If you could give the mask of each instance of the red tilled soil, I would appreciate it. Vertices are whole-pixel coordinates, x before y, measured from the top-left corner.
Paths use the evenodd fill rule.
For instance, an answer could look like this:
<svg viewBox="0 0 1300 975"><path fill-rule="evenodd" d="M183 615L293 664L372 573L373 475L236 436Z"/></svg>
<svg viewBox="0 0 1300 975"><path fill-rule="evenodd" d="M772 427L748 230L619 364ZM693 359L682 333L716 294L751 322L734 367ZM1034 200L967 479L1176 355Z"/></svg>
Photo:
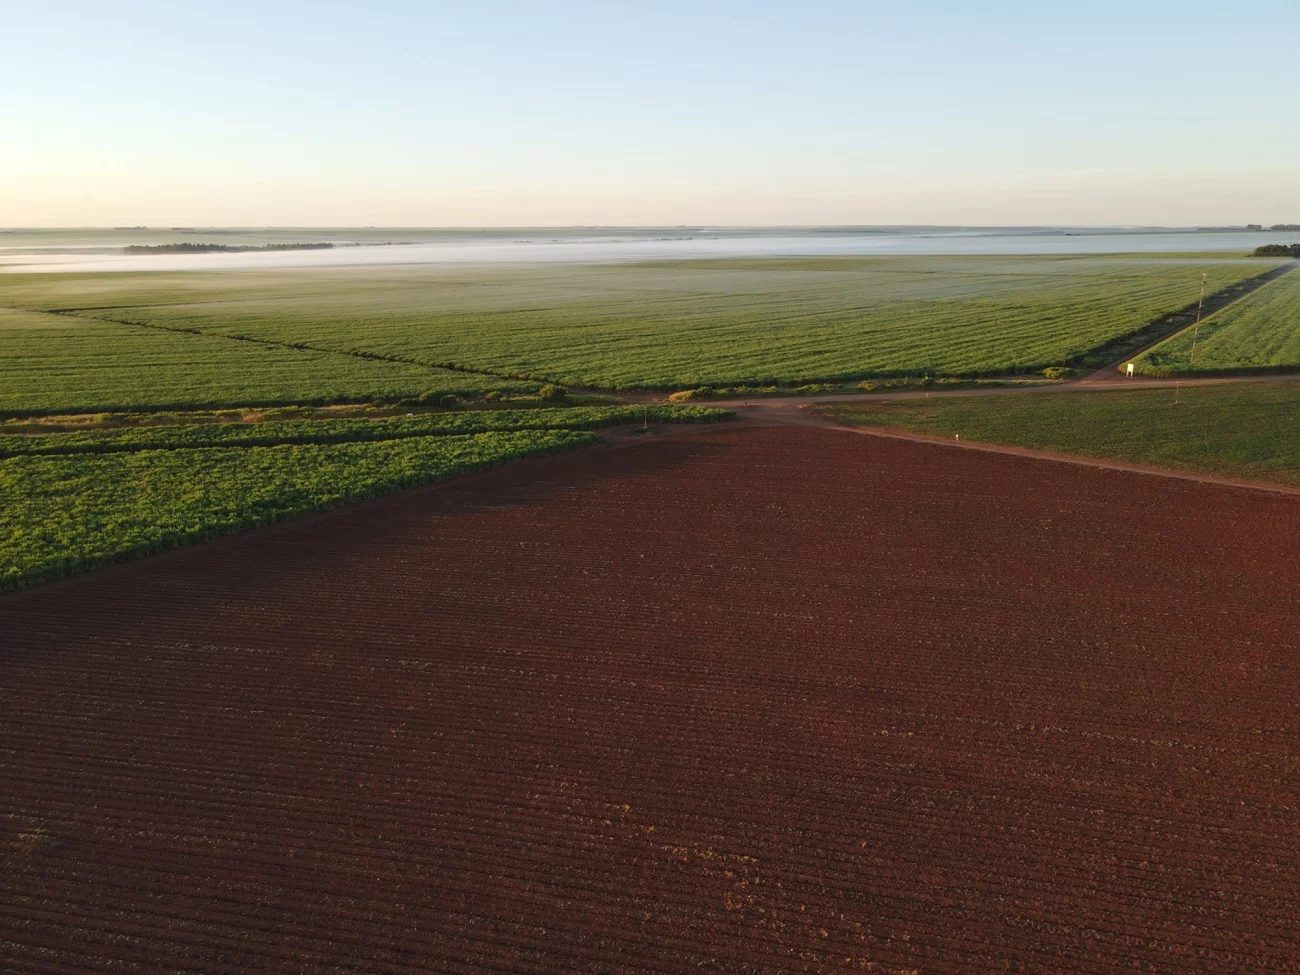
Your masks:
<svg viewBox="0 0 1300 975"><path fill-rule="evenodd" d="M1278 973L1300 971L1300 539L1297 500L1196 483L810 429L733 427L557 456L86 576L0 601L0 971L17 973L858 972Z"/></svg>

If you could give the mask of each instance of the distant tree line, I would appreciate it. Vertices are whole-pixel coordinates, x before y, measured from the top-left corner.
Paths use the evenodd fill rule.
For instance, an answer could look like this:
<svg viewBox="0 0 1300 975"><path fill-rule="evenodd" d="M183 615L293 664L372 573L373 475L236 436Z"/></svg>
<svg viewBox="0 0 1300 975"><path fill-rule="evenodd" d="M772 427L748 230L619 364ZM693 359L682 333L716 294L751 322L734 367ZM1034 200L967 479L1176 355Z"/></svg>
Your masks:
<svg viewBox="0 0 1300 975"><path fill-rule="evenodd" d="M1300 243L1293 244L1269 244L1258 247L1254 252L1255 257L1289 257L1300 260Z"/></svg>
<svg viewBox="0 0 1300 975"><path fill-rule="evenodd" d="M1300 224L1278 224L1270 226L1269 231L1300 232Z"/></svg>
<svg viewBox="0 0 1300 975"><path fill-rule="evenodd" d="M261 245L229 245L213 243L195 243L184 242L156 245L131 245L124 248L127 254L192 254L216 252L252 252L331 249L335 246L331 242L272 243Z"/></svg>

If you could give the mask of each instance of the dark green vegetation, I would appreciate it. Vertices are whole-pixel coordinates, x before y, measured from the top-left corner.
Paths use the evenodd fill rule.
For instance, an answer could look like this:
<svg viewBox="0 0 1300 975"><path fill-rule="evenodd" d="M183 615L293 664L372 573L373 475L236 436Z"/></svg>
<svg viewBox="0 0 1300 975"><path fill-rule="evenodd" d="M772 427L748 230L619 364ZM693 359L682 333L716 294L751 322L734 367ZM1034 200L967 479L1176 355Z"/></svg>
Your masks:
<svg viewBox="0 0 1300 975"><path fill-rule="evenodd" d="M361 442L435 436L459 436L496 431L547 430L583 430L622 424L713 422L730 415L724 410L687 406L629 405L612 407L580 407L427 413L383 418L329 419L144 426L38 435L0 434L0 456L76 454L209 447L243 447L291 444Z"/></svg>
<svg viewBox="0 0 1300 975"><path fill-rule="evenodd" d="M1300 382L1251 382L1172 389L1073 392L945 398L851 405L830 404L817 408L823 415L854 425L895 427L950 438L1007 444L1201 472L1300 484Z"/></svg>
<svg viewBox="0 0 1300 975"><path fill-rule="evenodd" d="M426 415L389 419L144 427L79 433L3 437L6 459L0 459L0 589L16 588L100 564L155 551L515 459L594 442L582 429L640 421L647 413L641 407L524 410ZM701 422L728 417L726 411L695 408L650 407L651 422Z"/></svg>
<svg viewBox="0 0 1300 975"><path fill-rule="evenodd" d="M183 242L153 245L127 245L123 251L128 254L194 254L220 252L238 253L263 251L268 252L330 249L336 245L330 242L278 243L271 243L259 245L234 245L228 244Z"/></svg>
<svg viewBox="0 0 1300 975"><path fill-rule="evenodd" d="M1291 370L1300 367L1300 269L1287 274L1261 288L1240 301L1206 318L1198 328L1187 329L1151 349L1136 362L1140 372L1157 375Z"/></svg>
<svg viewBox="0 0 1300 975"><path fill-rule="evenodd" d="M1258 247L1254 253L1254 257L1287 257L1300 259L1300 243L1292 244L1269 244Z"/></svg>
<svg viewBox="0 0 1300 975"><path fill-rule="evenodd" d="M873 257L705 260L664 263L506 267L373 267L315 270L0 275L0 307L55 312L59 327L0 327L0 411L127 409L190 402L203 405L338 401L425 392L473 395L524 380L617 389L787 385L907 376L962 376L1035 373L1056 365L1098 366L1155 320L1194 303L1204 270L1214 291L1275 268L1279 261L1181 255L1085 256L1060 257ZM316 356L309 369L286 368L285 354Z"/></svg>

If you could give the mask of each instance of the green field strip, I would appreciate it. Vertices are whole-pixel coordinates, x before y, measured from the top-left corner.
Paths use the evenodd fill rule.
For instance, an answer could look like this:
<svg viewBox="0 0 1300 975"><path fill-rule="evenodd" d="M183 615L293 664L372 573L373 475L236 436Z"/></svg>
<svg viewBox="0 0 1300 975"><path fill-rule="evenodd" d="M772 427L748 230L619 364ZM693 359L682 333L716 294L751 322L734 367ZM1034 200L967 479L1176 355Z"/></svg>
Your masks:
<svg viewBox="0 0 1300 975"><path fill-rule="evenodd" d="M0 311L0 415L176 409L198 406L316 404L362 400L388 400L431 393L474 394L485 389L528 389L527 385L504 381L468 380L459 374L435 372L422 365L398 364L321 350L306 350L268 344L239 343L202 332L132 326L106 320L20 311Z"/></svg>
<svg viewBox="0 0 1300 975"><path fill-rule="evenodd" d="M1292 264L1286 273L1233 304L1207 317L1198 327L1186 329L1153 347L1136 360L1139 372L1154 375L1168 375L1300 371L1300 264Z"/></svg>
<svg viewBox="0 0 1300 975"><path fill-rule="evenodd" d="M146 425L121 428L46 434L0 434L0 458L18 456L45 456L205 448L254 447L289 444L365 442L434 436L458 436L497 431L544 430L590 430L622 424L698 423L722 421L733 415L730 411L707 407L671 405L625 405L621 406L483 410L372 418Z"/></svg>
<svg viewBox="0 0 1300 975"><path fill-rule="evenodd" d="M413 357L387 354L349 347L323 347L304 342L291 342L237 333L221 332L190 327L94 315L93 320L128 326L183 333L266 346L276 347L303 352L317 352L375 361L384 361L404 365L420 366L431 371L439 370L488 376L500 380L491 388L535 389L537 385L524 386L512 377L500 375L471 367L424 362ZM49 313L67 317L86 318L80 311L57 310ZM473 391L481 391L476 387Z"/></svg>
<svg viewBox="0 0 1300 975"><path fill-rule="evenodd" d="M1300 382L1250 381L1174 389L1063 391L1040 395L947 397L922 400L821 405L818 413L852 425L891 427L952 439L1004 444L1197 472L1300 485Z"/></svg>

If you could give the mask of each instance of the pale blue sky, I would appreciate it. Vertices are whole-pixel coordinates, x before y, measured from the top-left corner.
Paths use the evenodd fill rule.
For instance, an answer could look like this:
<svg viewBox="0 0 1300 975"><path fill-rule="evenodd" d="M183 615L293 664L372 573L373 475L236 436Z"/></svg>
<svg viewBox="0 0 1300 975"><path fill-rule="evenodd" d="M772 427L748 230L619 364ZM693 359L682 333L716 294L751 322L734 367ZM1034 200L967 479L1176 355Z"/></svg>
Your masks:
<svg viewBox="0 0 1300 975"><path fill-rule="evenodd" d="M1300 221L1300 97L1293 80L1300 57L1300 3L1103 2L769 3L260 2L6 1L0 21L0 225L171 224L344 224L413 225L937 223L1185 224Z"/></svg>

